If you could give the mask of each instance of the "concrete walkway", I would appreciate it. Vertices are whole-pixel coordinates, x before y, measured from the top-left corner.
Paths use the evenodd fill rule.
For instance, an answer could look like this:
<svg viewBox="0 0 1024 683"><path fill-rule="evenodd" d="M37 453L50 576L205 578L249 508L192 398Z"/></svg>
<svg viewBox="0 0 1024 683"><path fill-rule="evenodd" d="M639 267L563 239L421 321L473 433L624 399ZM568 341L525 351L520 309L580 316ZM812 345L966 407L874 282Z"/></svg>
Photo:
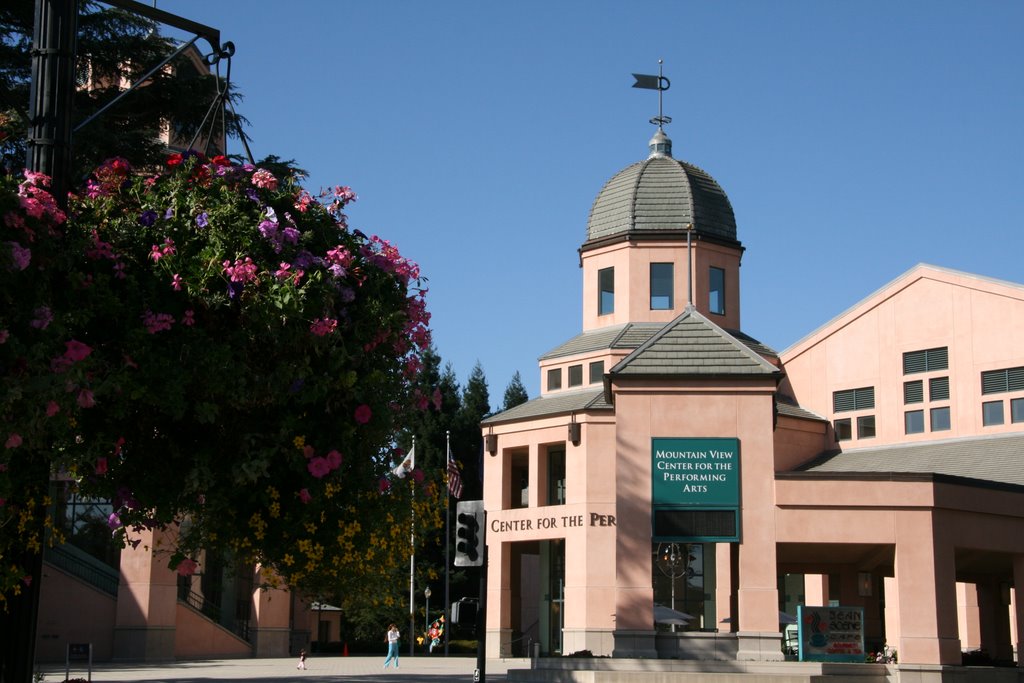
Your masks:
<svg viewBox="0 0 1024 683"><path fill-rule="evenodd" d="M293 683L305 680L314 680L320 683L357 680L373 683L387 681L407 681L413 683L439 683L443 681L472 683L476 664L476 657L456 656L400 656L400 668L382 669L384 656L363 657L321 656L307 656L307 670L296 670L297 658L224 659L170 662L160 664L146 663L99 663L92 666L92 683L110 683L128 681L143 683L207 683L213 681L244 680L265 683ZM504 683L508 668L530 668L529 659L488 660L486 672L486 683ZM48 664L38 666L37 670L45 674L44 683L62 683L66 668L62 665ZM88 679L87 664L74 661L68 677Z"/></svg>

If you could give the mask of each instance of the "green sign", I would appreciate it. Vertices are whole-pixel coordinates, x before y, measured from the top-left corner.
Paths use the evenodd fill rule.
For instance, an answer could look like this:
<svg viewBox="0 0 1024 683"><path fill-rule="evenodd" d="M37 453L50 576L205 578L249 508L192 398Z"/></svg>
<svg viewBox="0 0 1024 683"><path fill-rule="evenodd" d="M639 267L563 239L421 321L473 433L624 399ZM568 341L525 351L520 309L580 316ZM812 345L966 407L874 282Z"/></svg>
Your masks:
<svg viewBox="0 0 1024 683"><path fill-rule="evenodd" d="M652 506L739 507L740 477L739 440L734 438L652 438Z"/></svg>

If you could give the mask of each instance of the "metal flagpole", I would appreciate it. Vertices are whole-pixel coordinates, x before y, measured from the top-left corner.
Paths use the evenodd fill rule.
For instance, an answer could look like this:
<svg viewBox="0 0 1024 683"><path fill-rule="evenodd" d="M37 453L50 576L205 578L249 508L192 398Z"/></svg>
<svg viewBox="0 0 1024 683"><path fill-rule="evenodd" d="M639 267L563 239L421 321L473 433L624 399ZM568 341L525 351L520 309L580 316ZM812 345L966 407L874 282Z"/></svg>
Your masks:
<svg viewBox="0 0 1024 683"><path fill-rule="evenodd" d="M446 508L445 533L445 576L444 605L445 625L444 653L447 658L449 652L450 616L448 612L450 605L449 589L450 583L450 500L451 494L449 481L449 490L445 492ZM451 458L450 445L450 431L446 430L446 461L445 466L446 476L450 476L448 472L449 463Z"/></svg>
<svg viewBox="0 0 1024 683"><path fill-rule="evenodd" d="M415 588L414 574L415 570L415 524L414 507L411 512L410 539L410 563L409 586L409 655L414 656L415 632L415 616L414 612ZM410 477L415 467L415 435L412 437ZM413 489L412 497L415 497L415 479L412 483Z"/></svg>

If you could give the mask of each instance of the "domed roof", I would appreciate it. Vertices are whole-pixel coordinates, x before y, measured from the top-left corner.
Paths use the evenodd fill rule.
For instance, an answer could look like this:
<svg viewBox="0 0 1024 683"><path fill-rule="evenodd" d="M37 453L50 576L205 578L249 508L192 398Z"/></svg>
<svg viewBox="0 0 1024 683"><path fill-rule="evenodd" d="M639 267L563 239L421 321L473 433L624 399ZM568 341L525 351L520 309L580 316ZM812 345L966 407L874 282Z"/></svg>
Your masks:
<svg viewBox="0 0 1024 683"><path fill-rule="evenodd" d="M603 187L592 205L587 228L587 242L615 237L636 236L662 232L680 233L691 223L697 234L735 243L737 239L735 216L729 199L717 182L702 169L671 157L671 142L660 128L650 142L651 153L648 159L631 165L613 176Z"/></svg>

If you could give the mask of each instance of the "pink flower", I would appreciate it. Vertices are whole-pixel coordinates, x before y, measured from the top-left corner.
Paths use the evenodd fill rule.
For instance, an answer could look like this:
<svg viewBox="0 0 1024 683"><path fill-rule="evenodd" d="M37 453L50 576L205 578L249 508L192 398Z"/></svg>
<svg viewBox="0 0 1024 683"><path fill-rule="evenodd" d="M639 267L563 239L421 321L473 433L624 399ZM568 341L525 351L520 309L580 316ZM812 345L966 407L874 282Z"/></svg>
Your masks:
<svg viewBox="0 0 1024 683"><path fill-rule="evenodd" d="M18 447L23 444L23 440L19 433L11 433L5 443L5 448L12 449Z"/></svg>
<svg viewBox="0 0 1024 683"><path fill-rule="evenodd" d="M179 274L173 274L172 283L172 288L176 291L181 291L182 280Z"/></svg>
<svg viewBox="0 0 1024 683"><path fill-rule="evenodd" d="M337 320L329 318L318 318L310 325L310 331L317 336L324 336L334 332L337 327Z"/></svg>
<svg viewBox="0 0 1024 683"><path fill-rule="evenodd" d="M122 526L121 521L117 513L116 512L109 514L107 522L108 526L111 530L116 530Z"/></svg>
<svg viewBox="0 0 1024 683"><path fill-rule="evenodd" d="M327 475L331 469L326 459L322 457L314 457L309 461L307 468L311 475L319 479Z"/></svg>
<svg viewBox="0 0 1024 683"><path fill-rule="evenodd" d="M342 462L342 457L340 453L336 450L332 450L326 454L325 458L332 471L333 470L339 468Z"/></svg>
<svg viewBox="0 0 1024 683"><path fill-rule="evenodd" d="M42 306L35 309L33 313L34 317L29 323L31 327L41 330L46 329L53 320L53 314L50 308L46 306Z"/></svg>
<svg viewBox="0 0 1024 683"><path fill-rule="evenodd" d="M372 416L372 409L366 404L360 404L355 411L354 418L360 424L365 424L369 422Z"/></svg>
<svg viewBox="0 0 1024 683"><path fill-rule="evenodd" d="M232 282L240 282L244 283L258 280L258 271L257 267L250 257L245 257L244 261L240 259L235 259L234 264L229 260L225 260L222 264L223 270L229 277Z"/></svg>
<svg viewBox="0 0 1024 683"><path fill-rule="evenodd" d="M191 308L185 311L181 324L192 327L195 323L194 312Z"/></svg>
<svg viewBox="0 0 1024 683"><path fill-rule="evenodd" d="M381 494L389 490L391 485L389 480L385 477L381 477L379 481L379 490Z"/></svg>
<svg viewBox="0 0 1024 683"><path fill-rule="evenodd" d="M95 404L94 393L88 389L82 389L77 398L78 405L83 408L92 408Z"/></svg>
<svg viewBox="0 0 1024 683"><path fill-rule="evenodd" d="M64 356L73 362L78 362L83 360L91 354L92 348L85 344L76 340L71 340L66 342L65 341L66 350Z"/></svg>
<svg viewBox="0 0 1024 683"><path fill-rule="evenodd" d="M309 459L315 455L315 449L310 445L305 445L303 448L303 453L305 458Z"/></svg>
<svg viewBox="0 0 1024 683"><path fill-rule="evenodd" d="M148 311L142 316L143 322L150 334L156 334L157 332L169 330L174 322L173 316L166 314L156 314L151 311Z"/></svg>
<svg viewBox="0 0 1024 683"><path fill-rule="evenodd" d="M46 413L47 417L52 417L60 412L60 408L59 404L55 401L52 400L47 403L46 409Z"/></svg>
<svg viewBox="0 0 1024 683"><path fill-rule="evenodd" d="M278 185L278 181L272 173L264 169L260 168L253 173L252 180L252 184L261 188L273 191L277 190Z"/></svg>
<svg viewBox="0 0 1024 683"><path fill-rule="evenodd" d="M308 503L313 499L307 488L302 488L298 493L300 500L304 503Z"/></svg>
<svg viewBox="0 0 1024 683"><path fill-rule="evenodd" d="M108 470L108 463L106 457L98 457L96 463L95 468L95 472L97 475L101 475L105 474Z"/></svg>
<svg viewBox="0 0 1024 683"><path fill-rule="evenodd" d="M177 573L181 576L190 576L195 573L198 565L197 562L189 558L184 558L178 565L176 569Z"/></svg>

